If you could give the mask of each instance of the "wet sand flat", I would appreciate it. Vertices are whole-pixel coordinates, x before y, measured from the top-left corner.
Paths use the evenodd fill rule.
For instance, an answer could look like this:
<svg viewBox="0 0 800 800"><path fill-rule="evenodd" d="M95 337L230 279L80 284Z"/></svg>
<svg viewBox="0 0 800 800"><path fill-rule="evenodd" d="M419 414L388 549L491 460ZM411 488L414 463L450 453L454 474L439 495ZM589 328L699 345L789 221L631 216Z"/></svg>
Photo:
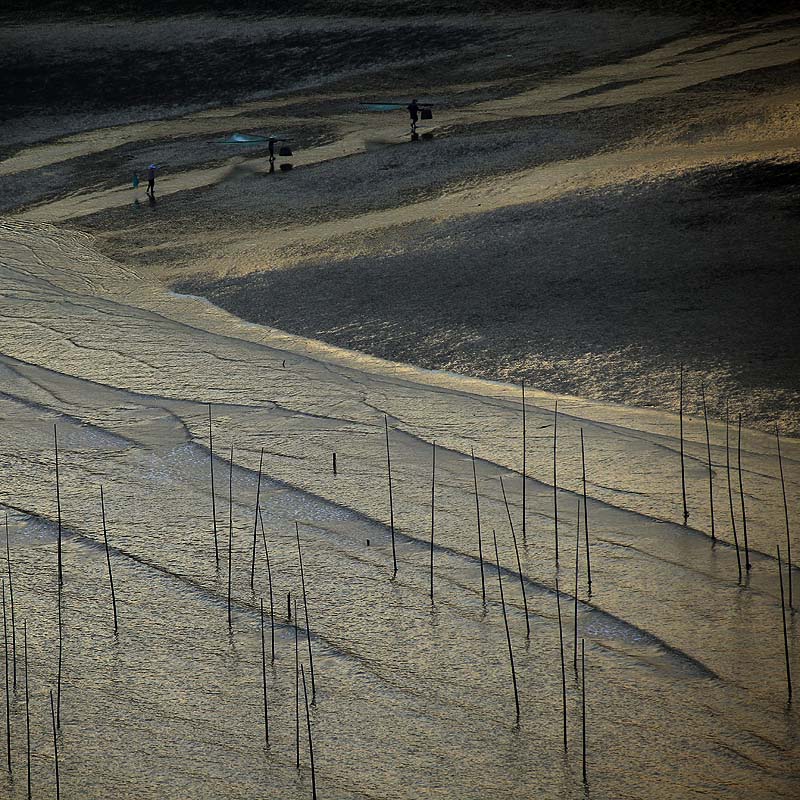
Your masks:
<svg viewBox="0 0 800 800"><path fill-rule="evenodd" d="M0 229L0 505L8 515L9 551L0 545L0 575L13 574L15 613L9 652L12 775L0 769L0 796L27 797L25 689L29 690L33 797L55 793L49 690L61 687L60 790L62 798L302 797L355 798L791 798L797 793L797 706L787 702L780 593L800 590L796 565L779 575L775 547L800 553L796 279L800 22L796 15L719 22L600 9L480 15L472 4L421 16L403 1L391 19L372 17L368 0L352 0L359 16L290 15L283 18L158 16L137 28L112 19L40 21L3 35L21 52L39 47L37 70L61 63L71 92L44 109L36 69L4 135ZM235 153L217 141L235 131L292 135L294 170L269 174L263 145ZM436 104L427 139L409 142L404 111L365 112L361 100L402 101L410 92ZM88 62L95 77L114 53L120 56L92 105L74 108L84 89L67 78ZM144 77L173 64L160 98L144 90L126 70L146 44L154 53ZM129 188L132 172L159 162L154 201ZM796 613L786 609L790 667L799 675ZM238 55L275 39L283 48L244 63ZM314 773L298 665L308 681ZM582 776L582 689L586 688L587 773ZM199 62L183 97L173 96L193 56ZM113 628L108 566L115 578L119 631ZM684 363L684 416L678 418L678 371ZM29 675L22 675L23 624L28 633ZM520 713L517 720L508 647L513 655ZM102 484L110 551L103 549ZM113 93L132 85L130 103ZM343 56L349 36L361 49Z"/></svg>

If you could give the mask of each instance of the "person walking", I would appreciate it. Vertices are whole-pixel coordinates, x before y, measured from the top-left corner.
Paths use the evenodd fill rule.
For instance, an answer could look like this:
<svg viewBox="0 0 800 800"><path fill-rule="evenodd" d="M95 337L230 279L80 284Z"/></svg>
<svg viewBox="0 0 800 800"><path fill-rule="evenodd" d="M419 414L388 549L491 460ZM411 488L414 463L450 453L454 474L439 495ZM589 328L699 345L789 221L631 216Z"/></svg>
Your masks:
<svg viewBox="0 0 800 800"><path fill-rule="evenodd" d="M410 115L411 123L411 130L414 134L416 131L417 124L419 120L419 106L416 98L406 107Z"/></svg>
<svg viewBox="0 0 800 800"><path fill-rule="evenodd" d="M148 169L148 187L146 193L151 196L154 196L155 174L157 168L155 164L151 164Z"/></svg>

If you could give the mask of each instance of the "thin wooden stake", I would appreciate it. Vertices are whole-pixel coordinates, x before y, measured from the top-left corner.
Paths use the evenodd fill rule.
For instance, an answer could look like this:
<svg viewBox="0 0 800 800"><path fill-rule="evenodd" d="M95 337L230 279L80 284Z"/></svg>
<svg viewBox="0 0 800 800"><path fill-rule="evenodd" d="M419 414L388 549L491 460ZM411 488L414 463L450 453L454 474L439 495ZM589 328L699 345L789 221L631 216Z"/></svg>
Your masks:
<svg viewBox="0 0 800 800"><path fill-rule="evenodd" d="M577 654L578 624L579 568L580 534L580 500L578 500L577 526L576 537L575 571L574 594L574 615L573 638L573 664L574 670L577 676Z"/></svg>
<svg viewBox="0 0 800 800"><path fill-rule="evenodd" d="M562 707L563 729L563 743L564 751L567 752L568 748L567 723L567 704L566 675L562 618L558 577L556 575L555 583L559 631L560 659L561 667L562 689Z"/></svg>
<svg viewBox="0 0 800 800"><path fill-rule="evenodd" d="M12 565L10 553L9 536L8 515L6 512L5 519L6 545L7 569L9 588L11 629L12 639L13 663L13 689L16 696L17 690L17 661L16 638L15 613L12 573Z"/></svg>
<svg viewBox="0 0 800 800"><path fill-rule="evenodd" d="M781 452L779 429L776 422L776 441L781 483L784 510L786 535L788 571L788 586L789 608L793 610L793 593L792 588L793 584L792 569L791 543L790 534L789 516Z"/></svg>
<svg viewBox="0 0 800 800"><path fill-rule="evenodd" d="M788 702L792 703L792 685L790 665L789 649L786 618L783 578L781 557L780 552L780 547L777 547L778 564L779 570L781 597L781 603L783 626L783 632L785 655L786 673L788 697Z"/></svg>
<svg viewBox="0 0 800 800"><path fill-rule="evenodd" d="M522 398L522 532L523 542L526 542L526 488L527 480L526 473L527 451L526 422L525 385L524 379L521 384Z"/></svg>
<svg viewBox="0 0 800 800"><path fill-rule="evenodd" d="M482 601L485 606L486 600L485 578L483 556L482 549L482 540L479 497L477 483L476 465L475 460L474 449L471 448L472 467L474 483L474 490L476 509L476 517L479 553L480 565Z"/></svg>
<svg viewBox="0 0 800 800"><path fill-rule="evenodd" d="M229 483L229 525L228 548L228 569L227 592L227 615L229 628L232 624L232 605L231 601L232 585L232 554L233 524L232 520L233 512L233 499L232 494L234 446L232 442L230 452Z"/></svg>
<svg viewBox="0 0 800 800"><path fill-rule="evenodd" d="M745 501L743 486L743 478L741 458L741 446L742 416L739 412L738 419L738 442L737 447L738 455L737 460L739 488L742 516L742 522L745 552L745 562L746 570L750 570L752 565L750 561L749 554L747 523Z"/></svg>
<svg viewBox="0 0 800 800"><path fill-rule="evenodd" d="M4 640L5 691L6 725L7 757L7 766L9 774L12 775L11 729L10 724L10 699L9 676L9 655L5 592L5 580L2 585L3 626Z"/></svg>
<svg viewBox="0 0 800 800"><path fill-rule="evenodd" d="M509 509L503 482L502 476L500 476L501 489L503 494L504 501L506 509L514 546L522 596L525 613L526 627L526 637L530 639L530 629L529 614L524 580L519 552L518 545Z"/></svg>
<svg viewBox="0 0 800 800"><path fill-rule="evenodd" d="M56 716L58 728L60 729L61 689L62 683L63 647L63 633L62 614L63 590L60 585L57 589L58 621L58 657L57 680L57 716Z"/></svg>
<svg viewBox="0 0 800 800"><path fill-rule="evenodd" d="M390 523L392 550L393 568L393 577L397 576L397 562L394 521L392 481L391 462L388 425L388 417L384 415L387 465Z"/></svg>
<svg viewBox="0 0 800 800"><path fill-rule="evenodd" d="M520 717L520 709L516 675L510 634L505 603L502 583L501 566L499 558L496 535L493 530L494 546L496 557L498 581L500 590L501 602L508 647L514 694L516 713L516 722L519 723Z"/></svg>
<svg viewBox="0 0 800 800"><path fill-rule="evenodd" d="M588 783L587 768L587 736L586 699L585 655L585 641L582 637L581 642L581 676L582 698L582 775L584 784Z"/></svg>
<svg viewBox="0 0 800 800"><path fill-rule="evenodd" d="M31 747L30 724L29 698L28 662L27 639L27 622L23 619L24 639L24 666L25 688L26 720L27 761L27 799L31 800Z"/></svg>
<svg viewBox="0 0 800 800"><path fill-rule="evenodd" d="M250 584L251 591L254 591L255 559L256 560L257 535L260 510L260 488L262 476L262 471L264 448L262 447L260 453L260 457L257 484L257 492L254 517L254 525L252 549Z"/></svg>
<svg viewBox="0 0 800 800"><path fill-rule="evenodd" d="M54 706L54 701L52 688L49 693L50 701L52 726L54 753L55 776L56 788L56 800L60 800L60 778L59 769L58 748L57 733L56 718Z"/></svg>
<svg viewBox="0 0 800 800"><path fill-rule="evenodd" d="M213 525L214 543L215 561L217 569L219 569L219 556L218 537L216 513L215 494L214 467L213 441L212 420L212 407L210 402L208 408L209 436L210 463L211 485L212 515Z"/></svg>
<svg viewBox="0 0 800 800"><path fill-rule="evenodd" d="M729 413L728 402L726 399L725 424L726 456L726 465L727 483L729 502L730 518L736 551L738 574L738 582L741 583L742 577L742 568L740 551L734 512L732 484L731 481L730 456L729 431Z"/></svg>
<svg viewBox="0 0 800 800"><path fill-rule="evenodd" d="M680 364L679 391L679 408L680 442L680 455L681 477L683 508L683 522L684 526L688 524L688 519L690 515L688 510L686 494L685 468L684 453L684 436L683 413L683 363Z"/></svg>
<svg viewBox="0 0 800 800"><path fill-rule="evenodd" d="M259 508L259 516L268 574L270 609L271 631L271 662L274 663L276 658L275 649L275 625L274 602L272 577L270 560L269 555L263 522L263 518Z"/></svg>
<svg viewBox="0 0 800 800"><path fill-rule="evenodd" d="M261 637L262 673L263 702L264 714L265 740L266 747L269 748L269 730L268 707L267 682L266 665L266 651L264 631L264 614L263 597L260 600L260 633Z"/></svg>
<svg viewBox="0 0 800 800"><path fill-rule="evenodd" d="M435 474L436 452L436 444L433 440L432 447L432 467L431 490L431 528L430 551L430 593L431 603L434 603L434 540L435 518L435 499L434 495L435 489Z"/></svg>
<svg viewBox="0 0 800 800"><path fill-rule="evenodd" d="M507 499L502 476L500 476L500 483L505 506L506 510L510 528L512 531L514 530L513 523L510 513L509 505Z"/></svg>
<svg viewBox="0 0 800 800"><path fill-rule="evenodd" d="M555 550L555 562L557 567L559 563L559 543L558 520L558 498L557 475L557 431L558 409L558 401L556 399L554 409L553 454L553 496L554 518Z"/></svg>
<svg viewBox="0 0 800 800"><path fill-rule="evenodd" d="M591 598L592 590L592 584L590 554L589 532L588 519L588 506L587 487L584 436L582 427L580 430L581 446L582 468L583 500L584 526L588 588L588 594Z"/></svg>
<svg viewBox="0 0 800 800"><path fill-rule="evenodd" d="M295 520L299 563L300 567L301 581L303 596L303 602L307 639L309 660L312 692L312 705L315 705L315 678L309 621L306 589L304 577L304 571L298 524Z"/></svg>
<svg viewBox="0 0 800 800"><path fill-rule="evenodd" d="M300 770L300 744L299 721L299 635L297 617L297 605L295 599L294 604L294 623L295 645L295 709L296 731L296 768Z"/></svg>
<svg viewBox="0 0 800 800"><path fill-rule="evenodd" d="M56 471L56 491L58 524L58 578L59 586L63 586L62 544L62 524L60 494L59 467L57 432L57 427L54 423L55 473Z"/></svg>
<svg viewBox="0 0 800 800"><path fill-rule="evenodd" d="M114 624L114 631L117 632L118 628L118 620L112 569L107 535L106 516L105 517L103 486L101 484L100 489L101 509L104 541L107 563L112 601Z"/></svg>
<svg viewBox="0 0 800 800"><path fill-rule="evenodd" d="M308 737L310 762L312 783L312 800L317 800L316 784L315 767L310 716L308 697L304 670L302 665L300 666L303 687Z"/></svg>
<svg viewBox="0 0 800 800"><path fill-rule="evenodd" d="M713 485L713 473L711 449L709 428L707 407L704 388L704 384L701 384L701 397L704 417L707 451L708 478L709 482L709 495L710 513L711 533L712 541L716 541L714 508Z"/></svg>

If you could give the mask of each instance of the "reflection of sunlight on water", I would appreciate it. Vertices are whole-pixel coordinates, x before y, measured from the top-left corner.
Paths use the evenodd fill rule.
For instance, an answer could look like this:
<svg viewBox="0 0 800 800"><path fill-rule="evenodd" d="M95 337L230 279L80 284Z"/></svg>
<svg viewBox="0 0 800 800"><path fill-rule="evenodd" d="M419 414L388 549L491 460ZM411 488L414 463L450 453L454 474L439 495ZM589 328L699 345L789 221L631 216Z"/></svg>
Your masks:
<svg viewBox="0 0 800 800"><path fill-rule="evenodd" d="M602 622L598 620L593 620L583 629L589 637L616 639L632 643L645 642L651 643L655 641L651 637L648 637L640 631L620 623Z"/></svg>

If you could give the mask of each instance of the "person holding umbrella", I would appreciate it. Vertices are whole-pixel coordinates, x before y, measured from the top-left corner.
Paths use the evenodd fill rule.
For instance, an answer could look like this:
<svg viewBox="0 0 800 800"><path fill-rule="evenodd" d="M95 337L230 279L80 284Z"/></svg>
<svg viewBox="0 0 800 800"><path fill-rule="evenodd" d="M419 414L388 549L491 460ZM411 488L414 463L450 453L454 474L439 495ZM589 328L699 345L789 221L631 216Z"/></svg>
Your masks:
<svg viewBox="0 0 800 800"><path fill-rule="evenodd" d="M155 164L150 164L148 170L148 187L146 193L152 197L154 194L155 176L157 168Z"/></svg>

